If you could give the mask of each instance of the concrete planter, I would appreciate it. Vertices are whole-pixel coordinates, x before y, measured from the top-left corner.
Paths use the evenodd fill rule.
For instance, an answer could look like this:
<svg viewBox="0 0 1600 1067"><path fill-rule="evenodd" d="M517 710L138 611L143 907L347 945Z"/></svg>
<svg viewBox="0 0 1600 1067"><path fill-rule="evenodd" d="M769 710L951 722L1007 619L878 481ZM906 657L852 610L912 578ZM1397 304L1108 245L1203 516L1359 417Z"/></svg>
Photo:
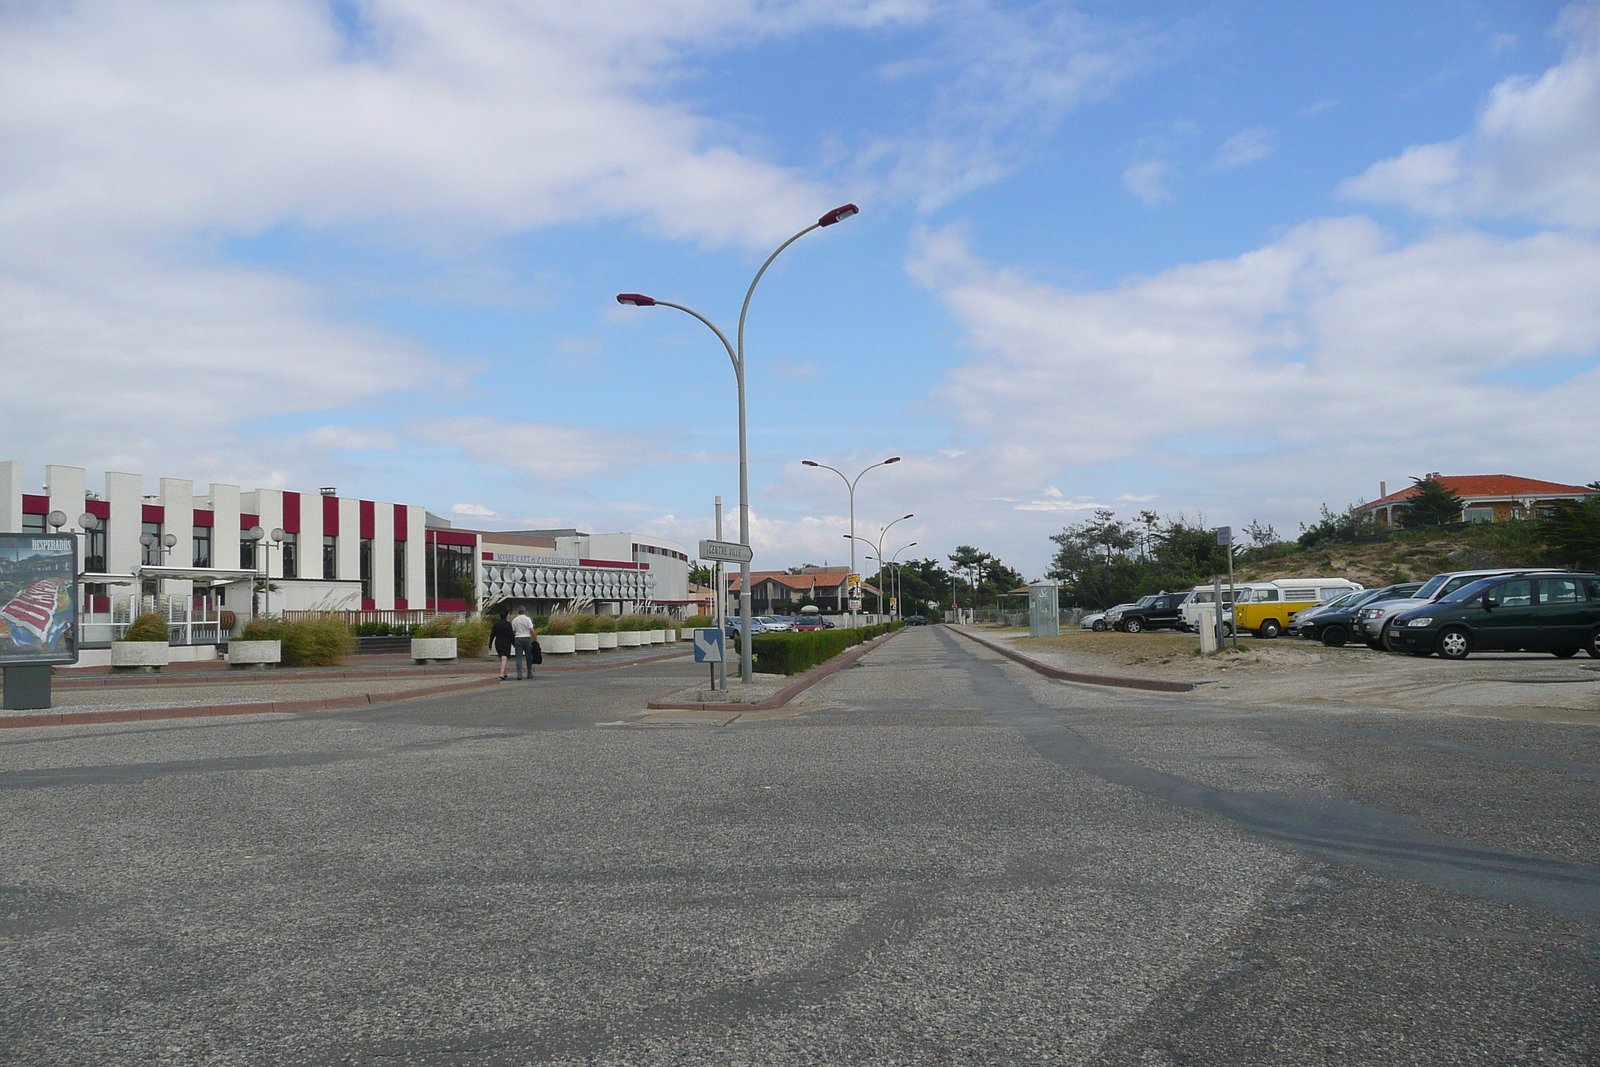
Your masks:
<svg viewBox="0 0 1600 1067"><path fill-rule="evenodd" d="M615 632L602 632L595 635L598 639L598 648L601 650L611 650L619 647L619 635Z"/></svg>
<svg viewBox="0 0 1600 1067"><path fill-rule="evenodd" d="M576 652L597 652L601 647L600 643L601 633L582 633L574 635Z"/></svg>
<svg viewBox="0 0 1600 1067"><path fill-rule="evenodd" d="M170 645L161 641L113 641L111 648L111 670L116 671L158 671L170 662Z"/></svg>
<svg viewBox="0 0 1600 1067"><path fill-rule="evenodd" d="M415 663L428 663L451 662L458 658L458 646L456 638L411 638L410 643L410 655Z"/></svg>
<svg viewBox="0 0 1600 1067"><path fill-rule="evenodd" d="M537 639L544 655L551 655L572 654L577 651L576 642L577 635L560 635L540 634Z"/></svg>
<svg viewBox="0 0 1600 1067"><path fill-rule="evenodd" d="M646 631L649 644L661 644L665 643L666 637L666 630L654 630Z"/></svg>
<svg viewBox="0 0 1600 1067"><path fill-rule="evenodd" d="M259 669L278 665L281 661L281 640L231 640L228 644L227 660L231 668L254 668Z"/></svg>
<svg viewBox="0 0 1600 1067"><path fill-rule="evenodd" d="M669 629L665 631L665 636L664 641L669 644L676 643L678 636L678 631L674 629Z"/></svg>
<svg viewBox="0 0 1600 1067"><path fill-rule="evenodd" d="M617 633L619 647L638 647L644 643L645 631L621 631Z"/></svg>
<svg viewBox="0 0 1600 1067"><path fill-rule="evenodd" d="M685 628L677 631L678 641L693 642L693 629Z"/></svg>

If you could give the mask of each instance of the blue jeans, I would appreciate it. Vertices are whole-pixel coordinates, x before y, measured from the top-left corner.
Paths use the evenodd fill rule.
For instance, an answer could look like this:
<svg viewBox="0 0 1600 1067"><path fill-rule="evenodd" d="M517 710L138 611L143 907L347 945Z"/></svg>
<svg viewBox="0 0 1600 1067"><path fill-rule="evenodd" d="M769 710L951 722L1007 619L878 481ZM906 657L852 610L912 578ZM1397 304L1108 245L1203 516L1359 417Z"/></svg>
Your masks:
<svg viewBox="0 0 1600 1067"><path fill-rule="evenodd" d="M518 679L523 679L524 664L526 664L527 676L531 677L533 670L533 665L531 648L533 639L529 637L516 637L514 641L517 672Z"/></svg>

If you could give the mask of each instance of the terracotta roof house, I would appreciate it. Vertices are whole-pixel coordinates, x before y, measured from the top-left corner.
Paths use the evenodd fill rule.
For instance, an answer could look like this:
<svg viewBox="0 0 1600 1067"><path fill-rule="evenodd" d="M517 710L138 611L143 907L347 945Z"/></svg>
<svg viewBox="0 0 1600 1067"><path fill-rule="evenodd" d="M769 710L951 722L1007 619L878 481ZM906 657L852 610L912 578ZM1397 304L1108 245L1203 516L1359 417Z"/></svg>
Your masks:
<svg viewBox="0 0 1600 1067"><path fill-rule="evenodd" d="M1539 506L1559 500L1581 500L1600 497L1600 492L1592 488L1504 474L1451 476L1435 473L1429 475L1457 494L1463 502L1462 522L1497 522L1537 517ZM1380 498L1354 508L1357 515L1370 515L1383 525L1396 525L1408 499L1417 493L1415 484L1394 493L1387 493L1385 483L1380 483Z"/></svg>
<svg viewBox="0 0 1600 1067"><path fill-rule="evenodd" d="M844 611L847 606L845 592L848 567L826 567L822 568L807 568L800 574L772 571L753 571L751 575L752 608L756 615L786 613L787 606L809 598L825 611ZM736 572L729 575L729 613L736 613L741 580ZM862 588L865 596L876 596L876 588L864 582Z"/></svg>

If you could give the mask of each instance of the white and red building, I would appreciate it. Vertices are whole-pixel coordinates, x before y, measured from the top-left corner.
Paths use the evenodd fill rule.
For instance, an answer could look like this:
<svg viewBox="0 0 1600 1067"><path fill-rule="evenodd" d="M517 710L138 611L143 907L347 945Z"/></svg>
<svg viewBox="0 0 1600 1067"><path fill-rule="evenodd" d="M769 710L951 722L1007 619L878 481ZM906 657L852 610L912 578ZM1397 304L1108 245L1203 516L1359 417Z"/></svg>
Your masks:
<svg viewBox="0 0 1600 1067"><path fill-rule="evenodd" d="M1578 501L1600 497L1600 492L1592 488L1504 474L1454 476L1435 473L1428 475L1461 497L1463 506L1460 522L1498 522L1536 518L1540 507L1559 501ZM1410 500L1418 491L1414 483L1394 493L1388 493L1386 484L1380 483L1379 499L1356 506L1354 514L1370 516L1381 525L1395 526Z"/></svg>

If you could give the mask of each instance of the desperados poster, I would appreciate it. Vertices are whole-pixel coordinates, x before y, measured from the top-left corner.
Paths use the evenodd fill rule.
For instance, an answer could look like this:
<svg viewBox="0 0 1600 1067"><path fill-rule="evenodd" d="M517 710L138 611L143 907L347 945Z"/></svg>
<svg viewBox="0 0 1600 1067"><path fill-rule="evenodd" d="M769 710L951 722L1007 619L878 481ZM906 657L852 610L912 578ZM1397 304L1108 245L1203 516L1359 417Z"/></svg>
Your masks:
<svg viewBox="0 0 1600 1067"><path fill-rule="evenodd" d="M25 533L21 534L0 534L0 666L75 663L77 659L77 545L75 537Z"/></svg>

